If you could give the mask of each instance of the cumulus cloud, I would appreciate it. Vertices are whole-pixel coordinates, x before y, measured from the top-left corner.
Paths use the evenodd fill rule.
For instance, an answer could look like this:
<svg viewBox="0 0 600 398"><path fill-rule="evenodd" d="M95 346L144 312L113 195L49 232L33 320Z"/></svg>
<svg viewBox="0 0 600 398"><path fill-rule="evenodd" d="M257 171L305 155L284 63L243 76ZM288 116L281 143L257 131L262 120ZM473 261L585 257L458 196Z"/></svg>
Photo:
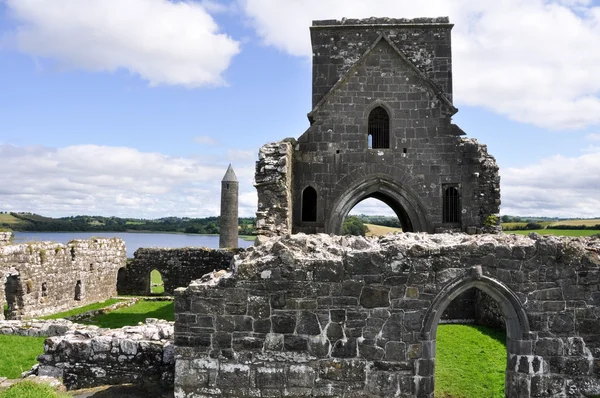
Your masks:
<svg viewBox="0 0 600 398"><path fill-rule="evenodd" d="M51 216L80 214L156 218L170 215L197 217L215 216L219 214L220 192L220 182L226 170L227 163L203 163L195 159L172 157L157 153L141 152L133 148L84 145L56 148L38 146L20 147L9 145L0 145L0 157L3 161L3 171L0 175L0 211L29 211ZM240 182L241 201L240 215L253 216L256 209L256 200L246 193L253 191L252 182L253 164L240 164L236 168Z"/></svg>
<svg viewBox="0 0 600 398"><path fill-rule="evenodd" d="M149 0L55 0L50 2L43 0L4 0L11 14L19 25L13 36L17 46L24 53L54 59L65 66L94 71L113 71L124 69L148 81L153 85L175 85L194 87L226 84L221 74L228 68L232 58L240 51L239 43L227 35L219 32L219 27L202 4L189 1Z"/></svg>
<svg viewBox="0 0 600 398"><path fill-rule="evenodd" d="M559 1L525 0L490 1L470 0L449 1L445 0L381 0L377 1L351 0L292 0L284 2L277 0L239 0L257 33L265 43L293 55L307 57L311 55L310 41L307 28L314 19L351 18L377 16L400 17L414 17L448 15L455 26L453 30L454 98L456 103L487 108L514 120L552 129L574 129L600 123L600 76L597 72L600 56L600 7L592 7L589 0L563 0ZM284 14L294 18L282 18Z"/></svg>
<svg viewBox="0 0 600 398"><path fill-rule="evenodd" d="M544 159L535 164L520 168L509 168L501 170L502 184L502 214L561 217L600 217L600 148L596 148L594 152L586 153L578 157L569 158L559 155Z"/></svg>

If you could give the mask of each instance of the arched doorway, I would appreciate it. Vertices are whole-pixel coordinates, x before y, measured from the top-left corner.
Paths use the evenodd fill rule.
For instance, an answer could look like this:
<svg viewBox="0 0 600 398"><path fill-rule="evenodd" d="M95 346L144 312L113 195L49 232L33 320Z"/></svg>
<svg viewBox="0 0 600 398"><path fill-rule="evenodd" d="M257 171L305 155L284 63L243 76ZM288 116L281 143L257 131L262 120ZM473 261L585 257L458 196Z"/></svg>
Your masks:
<svg viewBox="0 0 600 398"><path fill-rule="evenodd" d="M340 196L333 206L325 225L326 233L341 234L343 222L350 211L353 208L359 203L370 198L376 199L384 203L391 208L400 222L403 231L408 232L433 232L429 218L425 207L414 193L408 188L391 181L382 176L375 176L364 180L360 183L346 189Z"/></svg>
<svg viewBox="0 0 600 398"><path fill-rule="evenodd" d="M482 275L480 267L473 267L467 275L457 278L449 283L439 292L425 315L421 336L423 347L423 365L432 370L423 375L418 387L424 395L433 393L435 384L435 369L436 345L438 326L443 313L453 300L470 289L476 288L482 291L497 303L505 322L506 334L506 351L507 357L506 364L508 365L510 357L514 355L532 355L532 345L525 342L530 339L528 318L522 305L515 293L500 281ZM507 366L505 372L505 396L519 396L519 385L512 385L507 381L515 379L512 375L516 372Z"/></svg>
<svg viewBox="0 0 600 398"><path fill-rule="evenodd" d="M164 292L164 282L162 276L162 274L156 269L155 269L150 272L150 294L155 295L162 295Z"/></svg>

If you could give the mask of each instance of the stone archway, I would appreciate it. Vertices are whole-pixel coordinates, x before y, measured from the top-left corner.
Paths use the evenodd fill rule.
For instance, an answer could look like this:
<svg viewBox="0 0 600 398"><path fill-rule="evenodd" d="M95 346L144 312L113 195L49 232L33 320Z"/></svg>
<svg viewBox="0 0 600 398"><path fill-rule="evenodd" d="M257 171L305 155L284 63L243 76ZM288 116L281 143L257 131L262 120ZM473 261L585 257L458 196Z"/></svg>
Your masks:
<svg viewBox="0 0 600 398"><path fill-rule="evenodd" d="M434 232L426 209L416 194L412 190L389 179L384 176L371 176L346 189L339 197L332 207L326 219L325 228L325 233L341 234L343 221L354 206L367 198L374 198L380 200L389 206L396 214L405 232Z"/></svg>
<svg viewBox="0 0 600 398"><path fill-rule="evenodd" d="M422 376L419 388L423 396L433 396L436 344L436 333L441 316L448 305L460 294L471 288L478 288L494 299L500 305L506 324L506 338L507 364L505 382L505 390L506 396L524 396L517 381L519 377L514 370L508 367L510 357L525 355L532 355L532 345L530 341L530 332L528 319L525 310L516 294L502 282L483 275L480 265L471 269L467 274L455 279L447 284L437 295L425 315L421 335L423 347L423 369L431 370L418 376Z"/></svg>

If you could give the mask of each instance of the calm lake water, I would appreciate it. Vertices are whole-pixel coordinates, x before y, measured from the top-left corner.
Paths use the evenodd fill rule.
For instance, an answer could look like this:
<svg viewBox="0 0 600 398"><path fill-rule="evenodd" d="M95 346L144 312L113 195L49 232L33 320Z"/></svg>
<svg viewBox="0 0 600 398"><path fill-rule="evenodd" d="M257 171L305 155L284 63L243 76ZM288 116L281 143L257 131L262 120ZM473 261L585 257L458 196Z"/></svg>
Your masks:
<svg viewBox="0 0 600 398"><path fill-rule="evenodd" d="M146 248L154 247L165 248L198 247L218 248L219 242L219 237L215 236L184 234L152 233L107 232L14 232L14 243L24 243L32 241L51 241L65 244L73 239L88 239L92 237L115 237L120 238L125 242L127 251L127 257L132 259L134 251L141 247ZM248 247L253 245L253 241L248 241L239 239L239 247Z"/></svg>

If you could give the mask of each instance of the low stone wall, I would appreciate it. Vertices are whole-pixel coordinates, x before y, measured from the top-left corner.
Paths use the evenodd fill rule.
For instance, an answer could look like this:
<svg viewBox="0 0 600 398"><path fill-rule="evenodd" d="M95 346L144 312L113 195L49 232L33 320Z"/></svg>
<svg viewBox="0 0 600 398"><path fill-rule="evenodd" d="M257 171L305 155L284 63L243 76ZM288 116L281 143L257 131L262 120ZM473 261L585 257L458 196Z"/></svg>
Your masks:
<svg viewBox="0 0 600 398"><path fill-rule="evenodd" d="M600 394L600 240L545 236L437 234L433 235L406 233L374 239L320 235L296 235L272 239L235 257L232 272L220 272L212 280L195 282L175 293L176 322L175 337L177 360L175 375L175 397L313 396L328 397L433 397L437 326L443 313L454 298L472 288L482 290L496 302L506 321L507 344L506 395L510 397L587 397Z"/></svg>
<svg viewBox="0 0 600 398"><path fill-rule="evenodd" d="M159 248L139 248L134 254L134 259L128 262L126 267L119 274L117 289L120 294L127 294L146 295L151 293L150 278L151 270L158 270L162 276L165 294L172 294L176 288L186 286L193 280L200 278L205 274L214 270L227 269L234 255L243 251L245 249L228 249L190 248L163 249Z"/></svg>
<svg viewBox="0 0 600 398"><path fill-rule="evenodd" d="M32 320L10 320L0 321L0 334L5 335L16 335L34 337L41 337L62 336L68 333L80 332L94 332L100 329L98 326L90 325L82 325L65 319L45 320L40 320L34 319Z"/></svg>
<svg viewBox="0 0 600 398"><path fill-rule="evenodd" d="M120 329L101 329L70 332L63 336L47 338L44 344L44 354L38 357L39 365L34 372L38 375L61 378L67 389L77 389L105 385L110 385L131 383L136 384L156 384L164 386L172 386L175 360L172 340L173 334L173 323L148 318L146 325L124 327Z"/></svg>
<svg viewBox="0 0 600 398"><path fill-rule="evenodd" d="M35 242L24 244L0 246L0 305L8 304L7 319L33 318L105 300L116 295L117 275L119 268L125 267L126 255L125 244L121 239L94 238L86 240L73 240L66 245L52 242ZM0 314L0 319L4 319L4 314Z"/></svg>

